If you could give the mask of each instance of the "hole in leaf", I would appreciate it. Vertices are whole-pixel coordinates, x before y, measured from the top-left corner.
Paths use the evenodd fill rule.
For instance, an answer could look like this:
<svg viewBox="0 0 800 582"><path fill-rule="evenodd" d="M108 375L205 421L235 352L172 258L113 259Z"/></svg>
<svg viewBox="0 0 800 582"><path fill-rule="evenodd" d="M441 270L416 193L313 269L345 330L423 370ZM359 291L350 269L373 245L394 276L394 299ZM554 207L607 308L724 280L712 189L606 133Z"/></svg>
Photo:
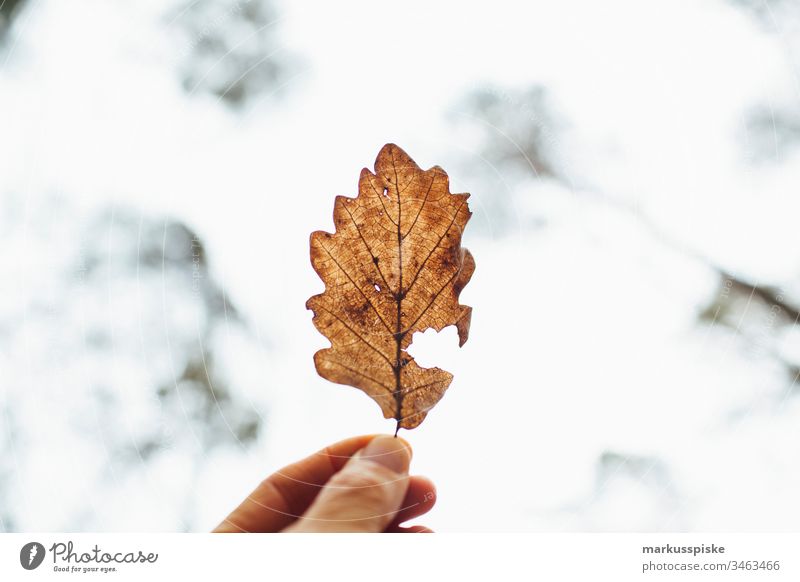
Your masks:
<svg viewBox="0 0 800 582"><path fill-rule="evenodd" d="M421 367L427 368L438 366L449 371L458 367L459 359L464 355L459 353L457 330L454 326L448 326L438 333L433 329L428 329L424 332L417 332L413 333L412 343L407 350Z"/></svg>

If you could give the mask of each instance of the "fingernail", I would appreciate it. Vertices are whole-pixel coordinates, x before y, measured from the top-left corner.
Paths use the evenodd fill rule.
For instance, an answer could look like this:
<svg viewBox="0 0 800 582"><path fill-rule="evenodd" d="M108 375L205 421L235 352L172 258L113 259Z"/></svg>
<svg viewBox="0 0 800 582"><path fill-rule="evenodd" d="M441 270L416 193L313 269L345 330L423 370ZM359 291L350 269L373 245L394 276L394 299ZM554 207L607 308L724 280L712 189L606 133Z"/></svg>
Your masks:
<svg viewBox="0 0 800 582"><path fill-rule="evenodd" d="M411 451L409 446L403 439L387 436L377 436L368 443L359 456L363 459L371 461L382 465L397 473L404 474L408 472L411 458Z"/></svg>

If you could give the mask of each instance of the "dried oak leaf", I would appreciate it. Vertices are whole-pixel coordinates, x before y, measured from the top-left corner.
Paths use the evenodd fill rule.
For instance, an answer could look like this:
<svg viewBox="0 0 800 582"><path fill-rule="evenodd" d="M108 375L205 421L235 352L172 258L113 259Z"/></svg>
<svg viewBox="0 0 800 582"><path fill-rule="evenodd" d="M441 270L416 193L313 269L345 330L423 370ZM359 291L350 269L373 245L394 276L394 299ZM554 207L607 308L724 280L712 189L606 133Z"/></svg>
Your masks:
<svg viewBox="0 0 800 582"><path fill-rule="evenodd" d="M360 175L358 197L336 196L334 208L335 233L313 232L310 239L312 265L325 284L325 292L310 298L305 306L314 312L313 322L318 330L330 340L332 347L316 352L314 359L318 374L330 381L359 388L379 404L385 417L397 419L397 428L413 429L423 421L427 413L441 398L452 380L452 374L438 368L421 368L407 352L414 332L456 325L461 346L467 341L472 309L458 303L459 294L474 273L475 263L469 251L461 247L462 232L471 215L467 202L468 194L450 194L448 175L438 165L424 172L398 145L386 144L377 155L374 174L365 168Z"/></svg>

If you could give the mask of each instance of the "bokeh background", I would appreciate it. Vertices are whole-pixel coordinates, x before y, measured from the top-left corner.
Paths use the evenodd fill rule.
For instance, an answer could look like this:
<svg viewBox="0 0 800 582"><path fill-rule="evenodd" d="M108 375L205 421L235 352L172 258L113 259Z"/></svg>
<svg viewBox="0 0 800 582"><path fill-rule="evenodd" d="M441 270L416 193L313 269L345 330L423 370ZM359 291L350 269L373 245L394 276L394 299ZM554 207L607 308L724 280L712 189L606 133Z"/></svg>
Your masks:
<svg viewBox="0 0 800 582"><path fill-rule="evenodd" d="M355 195L358 175L387 141L399 144L424 168L437 164L449 171L453 192L470 191L473 216L464 241L476 257L477 271L461 298L475 308L470 341L459 351L454 329L416 335L411 351L422 365L438 365L456 375L447 395L419 429L403 434L415 448L414 468L438 483L439 503L423 522L440 531L793 530L800 528L800 199L800 5L794 0L567 0L560 2L294 2L271 0L0 0L0 531L205 531L213 526L270 471L346 436L395 428L360 391L324 382L314 371L312 354L328 342L314 330L303 302L323 288L308 260L308 234L331 226L334 195Z"/></svg>

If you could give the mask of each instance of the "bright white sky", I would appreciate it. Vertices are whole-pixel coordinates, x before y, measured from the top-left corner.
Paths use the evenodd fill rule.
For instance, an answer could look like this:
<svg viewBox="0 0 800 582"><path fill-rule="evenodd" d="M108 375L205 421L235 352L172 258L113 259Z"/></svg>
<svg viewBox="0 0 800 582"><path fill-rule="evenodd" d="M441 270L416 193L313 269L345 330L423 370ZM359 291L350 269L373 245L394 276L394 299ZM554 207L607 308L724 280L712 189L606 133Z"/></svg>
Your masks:
<svg viewBox="0 0 800 582"><path fill-rule="evenodd" d="M450 167L477 156L476 145L459 141L445 119L464 92L477 87L546 85L559 114L570 123L558 144L578 192L548 182L513 186L512 201L519 214L547 208L550 229L467 237L479 268L462 299L476 309L470 342L459 352L453 330L415 340L419 361L451 370L457 376L450 392L421 428L407 436L417 449L416 466L440 484L441 505L428 521L438 529L549 529L789 527L786 512L726 514L726 503L761 493L777 480L800 485L800 473L785 460L797 455L798 404L778 417L759 417L731 430L725 423L732 410L749 409L760 396L767 370L738 357L735 346L698 331L693 318L716 284L708 272L660 244L639 224L602 203L606 197L636 207L672 238L757 281L788 283L800 276L800 247L797 243L797 153L781 151L778 164L748 165L746 116L752 107L797 104L797 77L777 35L769 35L747 13L719 0L511 2L283 2L278 27L282 44L299 64L280 96L267 95L236 115L206 97L186 99L168 56L175 50L157 21L163 2L32 0L0 78L0 192L21 193L29 200L54 192L87 208L111 204L180 217L196 228L207 243L212 265L258 331L277 342L267 365L244 379L268 387L272 414L264 440L248 457L226 460L234 469L208 473L200 488L211 496L200 518L210 524L265 471L351 433L390 430L371 402L358 392L317 379L310 356L326 342L316 333L302 304L321 287L308 262L307 236L312 230L330 228L334 194L355 194L357 176L387 140L400 144L424 168L438 163L451 172L454 190L472 191L475 213L497 193L477 191ZM618 489L598 501L593 493L596 458L606 449L659 458L669 467L677 502L650 491ZM790 498L788 491L763 502L775 508ZM760 462L765 473L742 468Z"/></svg>

